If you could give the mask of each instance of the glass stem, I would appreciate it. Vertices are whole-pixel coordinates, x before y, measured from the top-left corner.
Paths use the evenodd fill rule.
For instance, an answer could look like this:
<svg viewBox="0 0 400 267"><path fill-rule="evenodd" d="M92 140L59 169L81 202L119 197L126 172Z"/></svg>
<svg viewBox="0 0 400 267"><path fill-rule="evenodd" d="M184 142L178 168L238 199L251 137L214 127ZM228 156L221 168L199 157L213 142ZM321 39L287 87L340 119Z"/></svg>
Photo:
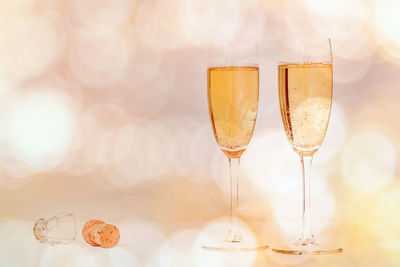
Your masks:
<svg viewBox="0 0 400 267"><path fill-rule="evenodd" d="M229 158L230 180L230 202L231 207L230 220L230 228L226 240L229 242L239 242L243 239L239 229L237 216L239 201L239 180L238 178L239 174L239 170L240 158Z"/></svg>
<svg viewBox="0 0 400 267"><path fill-rule="evenodd" d="M300 159L302 167L302 182L303 188L302 223L302 236L301 241L304 245L306 244L313 243L312 225L311 220L311 193L310 189L311 189L310 183L311 173L311 169L313 157L311 156L300 156Z"/></svg>

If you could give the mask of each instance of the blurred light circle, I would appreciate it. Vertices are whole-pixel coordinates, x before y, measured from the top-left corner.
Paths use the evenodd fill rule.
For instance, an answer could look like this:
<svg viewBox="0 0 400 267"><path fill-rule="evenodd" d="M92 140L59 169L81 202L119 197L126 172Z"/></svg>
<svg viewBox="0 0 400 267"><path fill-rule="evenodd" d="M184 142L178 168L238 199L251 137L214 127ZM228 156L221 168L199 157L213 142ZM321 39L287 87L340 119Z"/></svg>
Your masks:
<svg viewBox="0 0 400 267"><path fill-rule="evenodd" d="M10 19L12 21L7 21L8 27L3 27L0 31L0 73L4 73L9 79L13 79L18 81L39 75L53 64L59 57L60 53L61 41L56 28L52 21L46 15L40 16L27 16L23 18L18 17Z"/></svg>
<svg viewBox="0 0 400 267"><path fill-rule="evenodd" d="M313 20L313 24L320 33L337 38L342 39L355 34L360 35L360 30L363 26L370 18L369 9L366 5L366 2L361 0L350 1L342 0L333 1L325 0L315 1L309 0L305 0L307 10L310 12L310 16ZM352 25L349 29L348 25Z"/></svg>
<svg viewBox="0 0 400 267"><path fill-rule="evenodd" d="M87 151L92 143L92 136L99 132L101 132L105 129L100 126L99 121L92 115L82 110L80 115L77 119L77 123L76 130L74 137L73 142L70 153L67 157L63 165L63 170L76 175L81 175L87 173L95 168L96 166L93 161L87 159L88 155Z"/></svg>
<svg viewBox="0 0 400 267"><path fill-rule="evenodd" d="M93 31L83 30L78 35L76 39L73 43L69 53L69 66L72 72L83 84L99 88L103 88L120 79L128 61L129 51L126 43L121 36L116 33L110 33L104 34Z"/></svg>
<svg viewBox="0 0 400 267"><path fill-rule="evenodd" d="M118 104L110 100L105 103L90 106L88 109L81 111L79 118L77 118L77 125L71 148L63 164L59 170L67 172L76 175L82 175L87 173L98 167L106 167L114 162L119 160L124 155L115 150L115 146L126 148L120 144L118 136L121 129L130 121L130 117L125 112ZM101 179L94 179L96 182Z"/></svg>
<svg viewBox="0 0 400 267"><path fill-rule="evenodd" d="M365 58L360 60L352 59L347 59L338 57L334 57L333 70L335 83L340 83L349 84L357 82L362 80L367 74L371 68L372 62L371 58ZM335 87L334 90L335 92Z"/></svg>
<svg viewBox="0 0 400 267"><path fill-rule="evenodd" d="M0 224L0 234L2 238L2 241L0 245L0 265L5 267L24 266L36 266L40 260L44 247L34 238L32 230L33 224L32 222L26 222L8 217L2 217Z"/></svg>
<svg viewBox="0 0 400 267"><path fill-rule="evenodd" d="M142 151L135 151L135 156L136 162L144 167L145 172L147 177L157 177L168 172L170 169L172 164L174 152L174 145L171 141L172 137L166 126L158 122L151 123L142 128L143 134L142 139L137 140L144 145Z"/></svg>
<svg viewBox="0 0 400 267"><path fill-rule="evenodd" d="M285 46L289 46L294 52L300 48L298 46L291 44L290 39L295 40L299 38L305 38L317 35L316 34L315 24L313 24L310 15L309 17L309 12L303 2L299 1L286 2L282 8L285 12L284 17L284 22L288 31L290 31L286 34L283 34L287 40L280 42ZM301 25L301 27L298 26Z"/></svg>
<svg viewBox="0 0 400 267"><path fill-rule="evenodd" d="M347 18L352 15L355 20L358 16L362 16L366 15L362 12L366 12L367 7L365 5L365 1L357 0L349 2L345 0L338 0L334 2L327 0L314 1L310 0L305 0L306 5L308 10L310 10L313 14L323 16L328 16L332 17L336 19L342 16ZM361 13L355 14L358 10Z"/></svg>
<svg viewBox="0 0 400 267"><path fill-rule="evenodd" d="M392 212L399 210L400 206L400 189L398 188L386 190L384 194L381 194L377 200L371 208L371 210L376 218L380 218L375 220L370 221L370 227L369 232L373 233L373 235L377 237L381 240L390 240L400 236L400 230L398 226L398 222L400 221L400 214L396 212ZM390 245L385 248L390 249ZM397 241L400 242L400 240Z"/></svg>
<svg viewBox="0 0 400 267"><path fill-rule="evenodd" d="M125 128L127 132L123 134L128 146L124 151L129 152L117 161L113 163L111 167L114 171L108 175L109 181L118 186L124 187L128 187L136 185L153 178L157 178L167 173L171 169L174 152L174 145L171 141L171 136L169 131L163 124L155 122L150 123L146 122L139 122Z"/></svg>
<svg viewBox="0 0 400 267"><path fill-rule="evenodd" d="M281 230L282 238L289 242L297 239L301 235L302 227L301 223L302 199L302 188L301 177L299 174L298 177L290 177L292 180L296 178L296 181L291 181L292 184L296 185L289 191L283 194L279 194L275 193L273 197L270 198L270 205L273 216ZM331 191L327 188L325 179L315 174L315 171L311 178L311 190L312 224L313 232L317 234L320 240L321 233L328 229L332 222L331 221L335 211L335 201ZM282 183L289 182L286 178L281 178Z"/></svg>
<svg viewBox="0 0 400 267"><path fill-rule="evenodd" d="M158 27L157 36L160 41L161 47L172 49L178 49L183 47L186 43L185 35L183 34L182 29L179 25L179 11L182 1L176 0L159 0L155 13L156 23Z"/></svg>
<svg viewBox="0 0 400 267"><path fill-rule="evenodd" d="M218 151L219 149L214 139L211 127L209 122L205 122L198 125L194 131L195 132L191 139L191 153L192 167L199 176L200 177L209 179L213 179L213 178L210 172L210 166L212 163L213 158L211 155L215 153L222 153L222 151ZM209 153L212 152L212 154Z"/></svg>
<svg viewBox="0 0 400 267"><path fill-rule="evenodd" d="M119 246L108 250L98 250L97 253L93 253L96 259L98 265L96 266L101 267L141 267L142 265L138 259L129 251L125 248L120 245L117 245Z"/></svg>
<svg viewBox="0 0 400 267"><path fill-rule="evenodd" d="M33 7L35 1L33 0L4 0L0 3L0 7L5 8L12 9L10 8L21 9L25 8L28 9Z"/></svg>
<svg viewBox="0 0 400 267"><path fill-rule="evenodd" d="M139 47L134 47L136 44L132 44L130 54L122 73L120 79L118 79L117 83L128 87L131 91L133 86L145 86L155 87L151 90L143 90L143 88L139 88L132 93L138 94L138 97L144 96L157 97L161 97L165 96L165 92L168 88L168 81L172 78L164 76L162 77L157 76L163 71L167 70L161 66L163 55L160 51L144 49ZM157 86L153 86L153 83L159 85ZM147 101L145 104L148 105Z"/></svg>
<svg viewBox="0 0 400 267"><path fill-rule="evenodd" d="M295 186L300 178L296 179L300 174L298 159L288 143L282 130L269 129L254 136L246 152L247 155L241 161L241 165L249 174L248 176L259 189L267 193L270 198L274 196L271 194L283 193ZM283 177L290 177L287 182L280 182Z"/></svg>
<svg viewBox="0 0 400 267"><path fill-rule="evenodd" d="M121 72L124 67L126 63L127 55L127 49L126 45L120 36L116 35L105 36L93 35L90 32L88 35L84 34L78 39L76 44L78 50L77 52L82 60L90 67L109 73L114 71Z"/></svg>
<svg viewBox="0 0 400 267"><path fill-rule="evenodd" d="M154 49L176 49L182 47L186 41L180 27L176 27L179 25L179 18L178 14L179 8L182 2L177 0L159 0L161 1L154 2L148 1L140 2L137 8L135 16L135 26L141 40L145 45Z"/></svg>
<svg viewBox="0 0 400 267"><path fill-rule="evenodd" d="M248 156L242 160L243 167L249 174L248 176L257 187L267 193L272 213L281 230L284 237L289 240L293 240L297 238L301 232L301 219L302 187L301 167L299 158L292 149L286 140L283 132L270 130L265 133L261 133L254 137L254 139L248 149ZM335 201L332 194L326 185L326 179L314 167L311 179L311 191L314 227L313 230L317 233L322 232L330 226L329 218L333 216L335 209ZM264 149L268 146L268 150Z"/></svg>
<svg viewBox="0 0 400 267"><path fill-rule="evenodd" d="M158 5L154 2L146 1L138 3L138 5L134 19L135 25L135 29L137 30L140 40L147 45L153 48L162 48L160 41L158 38L158 30L157 17L153 15L154 10L157 10Z"/></svg>
<svg viewBox="0 0 400 267"><path fill-rule="evenodd" d="M179 10L180 26L187 39L192 43L196 45L203 45L207 43L223 43L231 40L235 35L242 18L242 15L238 7L238 2L226 0L217 1L209 0L204 1L196 0L183 1Z"/></svg>
<svg viewBox="0 0 400 267"><path fill-rule="evenodd" d="M22 186L30 182L32 177L28 177L38 170L33 168L22 161L14 155L9 152L9 148L8 148L1 152L3 153L0 156L0 163L3 172L0 178L0 182L2 189L12 190Z"/></svg>
<svg viewBox="0 0 400 267"><path fill-rule="evenodd" d="M369 6L367 6L365 1L358 0L349 2L344 0L334 1L316 1L308 0L294 4L291 2L286 6L287 10L287 14L285 20L292 39L301 38L312 40L316 36L323 36L330 37L332 41L333 55L349 59L363 59L372 55L376 48L370 19L372 15ZM284 43L293 51L297 51L299 49L298 45L291 45L289 40ZM351 25L350 30L348 25Z"/></svg>
<svg viewBox="0 0 400 267"><path fill-rule="evenodd" d="M121 248L114 248L116 249L110 251L109 256L109 263L103 266L108 267L108 266L115 267L139 267L143 265L129 252L128 251Z"/></svg>
<svg viewBox="0 0 400 267"><path fill-rule="evenodd" d="M80 152L82 151L76 150L72 150L66 158L66 159L62 165L57 168L57 171L65 172L70 174L79 176L80 175L84 175L92 171L96 168L96 165L86 159L85 155Z"/></svg>
<svg viewBox="0 0 400 267"><path fill-rule="evenodd" d="M336 57L339 57L350 60L356 60L361 61L366 60L370 60L369 58L373 56L377 48L376 40L371 29L373 27L365 24L364 28L360 29L358 33L351 34L350 36L343 36L341 37L336 34L331 35L332 44L333 60L335 65ZM356 75L359 72L355 72Z"/></svg>
<svg viewBox="0 0 400 267"><path fill-rule="evenodd" d="M126 142L126 150L128 153L123 156L111 165L111 171L107 177L107 178L112 184L122 188L128 188L144 182L150 178L146 173L146 168L151 168L142 154L147 148L147 144L145 134L141 126L139 125L127 125L121 129L119 138L123 137ZM119 149L116 146L112 154L116 154L115 149ZM152 138L151 134L146 137ZM122 140L118 140L119 144Z"/></svg>
<svg viewBox="0 0 400 267"><path fill-rule="evenodd" d="M55 246L49 247L44 251L39 267L52 267L56 266L63 267L75 266L96 267L102 266L101 263L96 256L95 253L91 253L90 247L84 247L75 242L64 246Z"/></svg>
<svg viewBox="0 0 400 267"><path fill-rule="evenodd" d="M398 238L394 237L395 238L389 238L381 240L379 243L380 248L381 248L387 252L389 257L392 257L397 260L393 262L396 263L398 262L398 252L400 249L400 241Z"/></svg>
<svg viewBox="0 0 400 267"><path fill-rule="evenodd" d="M200 124L197 120L190 117L177 117L166 120L163 122L173 138L174 147L174 155L173 164L178 172L187 177L195 178L201 171L201 160L204 160L206 144L204 139L198 140L200 139L195 140L196 134L199 134ZM208 124L207 130L210 130Z"/></svg>
<svg viewBox="0 0 400 267"><path fill-rule="evenodd" d="M119 244L119 246L125 248L136 256L139 261L143 262L149 261L156 256L157 251L167 240L165 234L154 224L147 222L123 222L118 224L121 233L125 233L121 237Z"/></svg>
<svg viewBox="0 0 400 267"><path fill-rule="evenodd" d="M12 106L7 112L5 120L6 139L12 155L26 165L36 170L47 170L54 167L62 161L71 144L75 128L75 115L71 108L69 97L64 92L47 89L41 89L24 95L17 98Z"/></svg>
<svg viewBox="0 0 400 267"><path fill-rule="evenodd" d="M12 172L8 171L3 171L1 174L0 182L0 186L1 190L5 191L8 190L14 190L22 187L27 184L31 182L31 179L26 179L31 172L30 171L26 171L24 172L20 171L16 174ZM16 169L21 170L19 168L14 168L10 170L12 170ZM17 178L22 178L20 177L24 177L24 179L14 179Z"/></svg>
<svg viewBox="0 0 400 267"><path fill-rule="evenodd" d="M1 78L3 79L0 79L0 95L3 95L11 93L13 89L14 89L12 84L4 78L5 79ZM7 108L7 104L4 98L3 96L3 98L0 102L4 108L5 105Z"/></svg>
<svg viewBox="0 0 400 267"><path fill-rule="evenodd" d="M121 108L114 104L100 104L91 107L85 112L86 118L83 117L86 124L81 136L82 149L88 161L93 163L96 165L104 165L110 163L114 160L115 154L114 148L117 135L121 128L130 121L129 117ZM91 119L92 125L90 122Z"/></svg>
<svg viewBox="0 0 400 267"><path fill-rule="evenodd" d="M166 107L169 102L171 96L170 92L176 88L173 83L175 78L173 72L163 73L154 73L150 74L145 68L143 71L138 71L135 75L131 75L128 71L124 74L125 80L118 85L123 93L125 98L129 100L129 111L135 115L147 117L160 116L160 111ZM129 66L134 68L130 70L134 72L136 68L135 66ZM138 85L138 83L144 82L144 84ZM128 85L131 80L132 84ZM147 88L151 88L151 90L147 90ZM172 108L172 105L167 106ZM156 75L153 77L150 75ZM142 75L142 77L138 77Z"/></svg>
<svg viewBox="0 0 400 267"><path fill-rule="evenodd" d="M107 101L105 102L90 106L86 111L86 115L87 114L91 116L99 122L99 128L106 130L116 130L130 121L131 119L122 105L124 103L120 103L120 101L113 102L111 101Z"/></svg>
<svg viewBox="0 0 400 267"><path fill-rule="evenodd" d="M91 138L90 142L86 148L85 153L86 159L96 165L100 166L104 164L109 163L110 158L110 154L112 150L113 146L113 141L117 131L109 130L111 131L104 131L96 134Z"/></svg>
<svg viewBox="0 0 400 267"><path fill-rule="evenodd" d="M249 0L245 1L238 1L239 8L248 12L249 11L254 10L260 8L260 0Z"/></svg>
<svg viewBox="0 0 400 267"><path fill-rule="evenodd" d="M69 21L72 25L78 28L85 27L91 27L96 28L100 32L109 32L115 30L116 27L127 20L134 7L135 1L102 0L89 0L83 1L74 0L66 2L67 8L66 8Z"/></svg>
<svg viewBox="0 0 400 267"><path fill-rule="evenodd" d="M346 138L348 129L348 121L344 110L342 106L336 101L332 101L332 104L330 117L327 132L322 145L319 151L315 155L314 164L322 164L327 163L335 157L341 150Z"/></svg>
<svg viewBox="0 0 400 267"><path fill-rule="evenodd" d="M136 130L133 124L130 123L123 125L117 132L114 140L112 149L111 154L111 162L118 162L128 157L133 147L134 138Z"/></svg>
<svg viewBox="0 0 400 267"><path fill-rule="evenodd" d="M381 44L387 53L388 53L393 57L397 58L397 60L393 60L393 62L398 62L398 58L400 58L400 17L398 11L400 8L400 2L396 0L384 0L380 1L375 1L375 20L376 30L377 36Z"/></svg>
<svg viewBox="0 0 400 267"><path fill-rule="evenodd" d="M249 40L249 43L256 42L261 46L264 46L261 42L266 42L271 41L275 38L279 28L271 25L274 21L270 19L270 17L265 15L265 10L255 9L253 10L249 10L247 14L244 17L242 23L238 25L237 31L235 35L235 39L245 40ZM246 4L249 1L245 1L240 3ZM267 37L267 40L262 39Z"/></svg>
<svg viewBox="0 0 400 267"><path fill-rule="evenodd" d="M364 130L353 135L345 145L342 153L341 162L341 172L343 177L349 186L354 190L370 193L371 192L378 191L385 187L393 178L396 166L396 153L393 144L384 136L377 132Z"/></svg>
<svg viewBox="0 0 400 267"><path fill-rule="evenodd" d="M215 152L212 153L214 154L209 155L211 162L211 169L212 177L214 181L225 194L224 196L227 197L227 193L229 192L229 173L228 160L226 156L220 149L217 143L215 141Z"/></svg>
<svg viewBox="0 0 400 267"><path fill-rule="evenodd" d="M193 266L197 266L196 259L194 253L195 249L194 242L197 236L197 232L192 230L187 230L179 233L173 236L157 251L157 255L155 255L147 262L146 267L156 267L161 266L166 267Z"/></svg>

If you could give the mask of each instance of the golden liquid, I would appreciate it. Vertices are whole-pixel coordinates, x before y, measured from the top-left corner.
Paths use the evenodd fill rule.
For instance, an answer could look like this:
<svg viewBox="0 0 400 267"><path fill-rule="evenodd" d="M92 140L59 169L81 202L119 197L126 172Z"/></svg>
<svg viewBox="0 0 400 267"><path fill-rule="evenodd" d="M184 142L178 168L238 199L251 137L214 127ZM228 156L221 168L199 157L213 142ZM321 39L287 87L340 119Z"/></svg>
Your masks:
<svg viewBox="0 0 400 267"><path fill-rule="evenodd" d="M210 118L215 136L217 142L226 155L231 158L238 158L245 150L252 136L256 119L258 106L259 88L259 67L245 67L221 67L209 68L207 72L208 90L208 102Z"/></svg>
<svg viewBox="0 0 400 267"><path fill-rule="evenodd" d="M288 139L295 151L303 155L311 155L317 151L321 145L324 139L329 121L332 98L332 81L333 77L332 70L332 64L326 63L307 63L303 64L282 64L278 66L279 97L281 114L286 134Z"/></svg>

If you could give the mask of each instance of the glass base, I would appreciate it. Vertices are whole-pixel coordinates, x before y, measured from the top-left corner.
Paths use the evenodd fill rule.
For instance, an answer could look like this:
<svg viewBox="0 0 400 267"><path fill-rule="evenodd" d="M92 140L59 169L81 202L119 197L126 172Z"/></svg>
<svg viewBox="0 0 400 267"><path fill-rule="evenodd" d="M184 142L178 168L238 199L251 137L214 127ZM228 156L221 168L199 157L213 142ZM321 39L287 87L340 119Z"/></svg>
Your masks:
<svg viewBox="0 0 400 267"><path fill-rule="evenodd" d="M243 241L229 242L231 241L222 241L218 242L212 242L201 245L203 249L217 251L235 252L242 251L258 251L267 249L270 247L267 245L260 245L260 244Z"/></svg>
<svg viewBox="0 0 400 267"><path fill-rule="evenodd" d="M343 252L342 248L328 247L323 246L314 242L308 242L300 240L296 243L288 247L284 248L272 248L272 250L276 253L291 255L325 255L341 253Z"/></svg>

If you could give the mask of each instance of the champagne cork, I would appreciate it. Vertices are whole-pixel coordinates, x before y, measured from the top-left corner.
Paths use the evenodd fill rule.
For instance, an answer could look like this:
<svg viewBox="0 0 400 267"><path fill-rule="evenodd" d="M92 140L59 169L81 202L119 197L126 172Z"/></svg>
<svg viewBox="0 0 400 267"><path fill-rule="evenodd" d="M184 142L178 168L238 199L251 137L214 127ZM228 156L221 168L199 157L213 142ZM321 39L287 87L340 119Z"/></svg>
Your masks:
<svg viewBox="0 0 400 267"><path fill-rule="evenodd" d="M106 224L102 221L98 220L91 220L86 222L82 230L82 235L87 243L93 246L100 246L104 248L111 248L117 245L121 236L117 227L111 224Z"/></svg>
<svg viewBox="0 0 400 267"><path fill-rule="evenodd" d="M100 224L95 226L91 232L91 236L93 241L98 244L102 247L105 248L111 248L117 245L117 242L118 244L120 238L120 234L118 229L116 226L109 224Z"/></svg>
<svg viewBox="0 0 400 267"><path fill-rule="evenodd" d="M82 235L85 241L89 244L93 246L100 246L92 240L90 234L92 230L94 227L95 226L99 224L105 224L103 221L99 220L88 220L90 221L86 222L82 229Z"/></svg>

